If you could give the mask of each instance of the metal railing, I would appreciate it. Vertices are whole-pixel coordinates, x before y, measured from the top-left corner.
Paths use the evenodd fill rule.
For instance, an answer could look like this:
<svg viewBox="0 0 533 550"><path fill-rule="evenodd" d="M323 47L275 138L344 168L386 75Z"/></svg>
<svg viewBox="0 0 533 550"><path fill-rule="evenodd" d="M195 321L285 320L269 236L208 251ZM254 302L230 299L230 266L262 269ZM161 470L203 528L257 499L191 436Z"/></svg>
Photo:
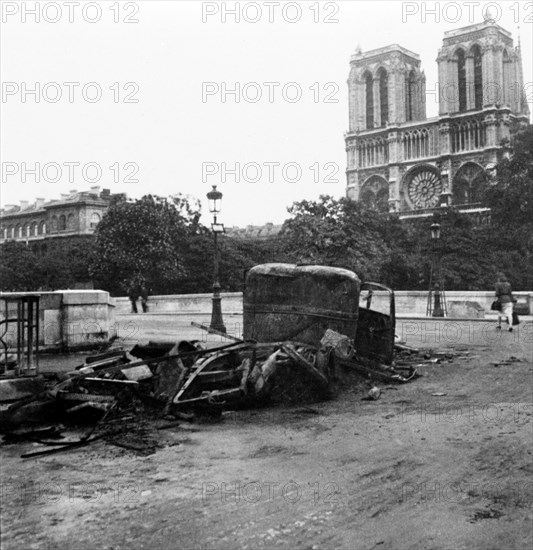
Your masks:
<svg viewBox="0 0 533 550"><path fill-rule="evenodd" d="M13 293L8 295L1 295L0 299L3 303L2 311L0 319L0 344L3 348L3 357L4 373L7 369L10 350L16 354L15 376L21 376L38 374L39 334L39 296L34 295ZM9 330L14 325L14 333ZM15 342L9 340L13 335Z"/></svg>

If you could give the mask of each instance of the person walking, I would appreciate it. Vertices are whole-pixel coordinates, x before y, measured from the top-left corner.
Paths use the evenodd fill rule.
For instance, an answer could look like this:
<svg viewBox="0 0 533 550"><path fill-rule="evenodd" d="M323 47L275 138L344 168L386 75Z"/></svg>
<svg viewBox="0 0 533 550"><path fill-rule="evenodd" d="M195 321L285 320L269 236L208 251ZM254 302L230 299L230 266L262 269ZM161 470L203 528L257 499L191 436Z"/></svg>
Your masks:
<svg viewBox="0 0 533 550"><path fill-rule="evenodd" d="M131 282L131 283L128 288L128 296L130 300L132 309L132 313L138 314L137 305L137 301L139 297L139 291L138 286L134 283L136 282Z"/></svg>
<svg viewBox="0 0 533 550"><path fill-rule="evenodd" d="M495 285L495 295L500 305L500 309L498 313L498 323L497 330L501 330L501 323L502 317L507 318L509 332L513 332L513 308L514 298L513 298L511 286L506 277L503 273L498 273L497 277L497 281Z"/></svg>
<svg viewBox="0 0 533 550"><path fill-rule="evenodd" d="M148 305L147 305L149 294L146 285L146 283L142 283L140 289L141 302L143 313L146 313L148 310Z"/></svg>

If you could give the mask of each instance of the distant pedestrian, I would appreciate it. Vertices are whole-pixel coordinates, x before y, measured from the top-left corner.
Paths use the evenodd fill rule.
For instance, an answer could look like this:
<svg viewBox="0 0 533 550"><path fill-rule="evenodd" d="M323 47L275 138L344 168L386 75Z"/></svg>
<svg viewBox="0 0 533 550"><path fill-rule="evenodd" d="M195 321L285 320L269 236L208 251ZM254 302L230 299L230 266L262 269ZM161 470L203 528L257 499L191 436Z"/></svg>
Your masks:
<svg viewBox="0 0 533 550"><path fill-rule="evenodd" d="M147 304L149 295L146 286L146 284L142 284L140 288L141 303L143 311L145 314L148 310L148 306Z"/></svg>
<svg viewBox="0 0 533 550"><path fill-rule="evenodd" d="M138 314L137 305L137 301L139 297L139 289L137 285L133 282L129 285L128 292L128 296L130 300L132 309L132 313Z"/></svg>
<svg viewBox="0 0 533 550"><path fill-rule="evenodd" d="M508 331L513 332L513 304L514 300L510 283L507 280L506 276L502 273L498 273L497 277L497 281L495 285L495 295L500 305L500 309L498 313L498 325L497 329L501 331L501 323L502 317L506 318L508 323Z"/></svg>

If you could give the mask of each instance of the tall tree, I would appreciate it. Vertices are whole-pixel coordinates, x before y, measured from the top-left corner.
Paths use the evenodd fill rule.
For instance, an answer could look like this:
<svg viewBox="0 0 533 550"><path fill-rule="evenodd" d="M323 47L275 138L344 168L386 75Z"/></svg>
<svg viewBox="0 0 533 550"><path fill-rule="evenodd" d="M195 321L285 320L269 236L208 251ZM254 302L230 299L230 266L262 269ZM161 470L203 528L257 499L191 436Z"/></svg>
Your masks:
<svg viewBox="0 0 533 550"><path fill-rule="evenodd" d="M491 208L491 222L487 230L487 246L491 252L495 271L504 271L510 279L514 288L533 289L533 126L529 126L513 136L513 155L509 158L505 158L498 163L495 182L487 186L484 195L484 203Z"/></svg>
<svg viewBox="0 0 533 550"><path fill-rule="evenodd" d="M2 291L25 291L36 290L39 286L40 281L36 281L35 264L35 258L32 252L24 243L13 241L7 241L0 246L0 287Z"/></svg>
<svg viewBox="0 0 533 550"><path fill-rule="evenodd" d="M199 201L180 195L170 198L148 195L132 202L120 200L111 205L96 229L95 260L91 270L93 276L101 282L105 288L113 292L124 293L134 278L143 277L153 292L160 293L171 293L177 291L178 281L187 274L187 267L184 262L187 242L201 231Z"/></svg>
<svg viewBox="0 0 533 550"><path fill-rule="evenodd" d="M497 165L495 182L487 187L484 196L485 203L491 208L493 221L497 226L511 230L515 235L531 235L530 230L533 225L533 126L529 126L513 136L513 154L508 158L504 158Z"/></svg>
<svg viewBox="0 0 533 550"><path fill-rule="evenodd" d="M363 279L374 280L379 278L381 267L390 250L382 236L386 219L363 204L344 198L337 200L330 196L321 195L318 201L303 201L295 203L288 210L292 216L283 226L281 236L283 240L283 252L286 259L298 263L318 263L343 267L353 270Z"/></svg>

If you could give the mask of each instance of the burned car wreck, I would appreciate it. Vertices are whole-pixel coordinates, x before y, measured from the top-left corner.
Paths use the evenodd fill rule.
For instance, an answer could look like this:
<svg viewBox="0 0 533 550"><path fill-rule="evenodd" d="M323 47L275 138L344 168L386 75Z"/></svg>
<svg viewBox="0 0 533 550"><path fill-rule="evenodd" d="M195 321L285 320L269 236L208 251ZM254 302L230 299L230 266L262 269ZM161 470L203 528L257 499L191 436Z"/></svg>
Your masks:
<svg viewBox="0 0 533 550"><path fill-rule="evenodd" d="M299 266L288 264L264 264L253 268L247 273L243 302L243 338L228 349L216 351L216 355L201 359L196 362L187 380L173 399L173 405L179 407L202 403L222 406L236 400L251 401L277 398L280 394L289 399L292 390L294 397L312 393L323 398L333 395L342 379L342 368L354 369L366 376L372 375L378 381L405 382L413 378L415 371L411 368L393 367L395 327L394 294L392 290L375 283L361 283L353 272L340 268L320 266ZM381 308L372 309L372 302L378 295Z"/></svg>

